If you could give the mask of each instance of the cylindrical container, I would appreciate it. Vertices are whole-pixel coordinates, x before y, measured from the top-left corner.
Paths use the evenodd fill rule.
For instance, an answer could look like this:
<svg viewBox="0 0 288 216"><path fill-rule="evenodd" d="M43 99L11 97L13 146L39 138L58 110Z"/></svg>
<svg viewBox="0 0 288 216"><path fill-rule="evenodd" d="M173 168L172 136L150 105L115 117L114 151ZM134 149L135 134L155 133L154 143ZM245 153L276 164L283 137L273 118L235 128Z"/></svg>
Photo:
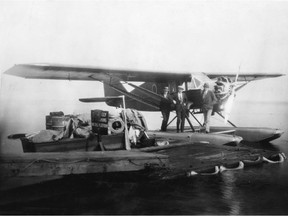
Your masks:
<svg viewBox="0 0 288 216"><path fill-rule="evenodd" d="M63 131L65 130L66 121L70 120L69 119L69 117L61 116L54 116L50 117L52 118L52 130Z"/></svg>

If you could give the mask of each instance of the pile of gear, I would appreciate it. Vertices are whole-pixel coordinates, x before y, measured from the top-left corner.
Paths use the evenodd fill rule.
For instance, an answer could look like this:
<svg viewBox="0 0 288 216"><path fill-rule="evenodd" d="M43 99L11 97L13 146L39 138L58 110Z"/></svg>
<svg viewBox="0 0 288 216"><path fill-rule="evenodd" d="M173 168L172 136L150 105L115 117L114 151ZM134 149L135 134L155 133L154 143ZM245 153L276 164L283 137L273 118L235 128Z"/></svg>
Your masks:
<svg viewBox="0 0 288 216"><path fill-rule="evenodd" d="M62 139L85 138L89 138L101 133L101 135L106 135L125 134L125 119L127 123L128 137L131 147L143 147L155 145L155 139L149 139L147 132L148 129L146 121L143 115L139 111L131 109L125 109L125 113L123 109L118 109L113 112L98 110L92 110L91 114L65 115L62 111L56 112L50 112L50 114L46 116L46 130L42 130L36 133L27 134L26 137L31 142L36 143L57 141ZM95 119L95 115L100 115L97 117Z"/></svg>
<svg viewBox="0 0 288 216"><path fill-rule="evenodd" d="M31 142L35 143L48 142L55 141L68 138L72 139L73 138L89 138L91 135L91 123L90 119L86 114L74 115L66 115L61 111L59 112L50 112L50 115L46 115L46 130L42 130L38 132L34 133L26 134L26 138L30 140Z"/></svg>

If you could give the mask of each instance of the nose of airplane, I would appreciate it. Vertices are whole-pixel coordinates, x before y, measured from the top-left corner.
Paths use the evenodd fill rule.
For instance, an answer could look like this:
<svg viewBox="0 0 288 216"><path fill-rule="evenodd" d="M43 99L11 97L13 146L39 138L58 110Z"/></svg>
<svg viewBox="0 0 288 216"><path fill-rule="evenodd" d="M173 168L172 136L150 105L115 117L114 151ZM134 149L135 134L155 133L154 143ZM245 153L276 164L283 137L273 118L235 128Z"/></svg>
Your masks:
<svg viewBox="0 0 288 216"><path fill-rule="evenodd" d="M242 137L238 136L233 136L233 143L234 141L237 145L244 139Z"/></svg>
<svg viewBox="0 0 288 216"><path fill-rule="evenodd" d="M279 129L275 129L274 134L274 136L277 136L279 137L285 132Z"/></svg>

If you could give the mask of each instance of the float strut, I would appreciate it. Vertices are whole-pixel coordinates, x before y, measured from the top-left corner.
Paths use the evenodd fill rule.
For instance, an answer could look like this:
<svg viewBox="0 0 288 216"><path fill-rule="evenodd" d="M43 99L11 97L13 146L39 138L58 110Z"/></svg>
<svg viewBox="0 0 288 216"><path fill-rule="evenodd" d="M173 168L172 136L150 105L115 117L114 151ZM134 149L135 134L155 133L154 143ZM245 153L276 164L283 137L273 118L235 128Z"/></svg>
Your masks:
<svg viewBox="0 0 288 216"><path fill-rule="evenodd" d="M187 120L193 132L195 132L195 130L190 120L188 115L185 113L185 117Z"/></svg>
<svg viewBox="0 0 288 216"><path fill-rule="evenodd" d="M198 123L202 128L203 126L195 116L189 109L189 112L192 116Z"/></svg>
<svg viewBox="0 0 288 216"><path fill-rule="evenodd" d="M236 128L237 126L230 121L228 119L227 122L231 125ZM224 119L226 118L219 112L216 113Z"/></svg>
<svg viewBox="0 0 288 216"><path fill-rule="evenodd" d="M190 120L188 115L185 113L185 117L187 120L193 132L195 132L195 130ZM175 116L174 117L167 125L168 127L177 117L177 115Z"/></svg>
<svg viewBox="0 0 288 216"><path fill-rule="evenodd" d="M177 118L177 114L167 125L168 126Z"/></svg>

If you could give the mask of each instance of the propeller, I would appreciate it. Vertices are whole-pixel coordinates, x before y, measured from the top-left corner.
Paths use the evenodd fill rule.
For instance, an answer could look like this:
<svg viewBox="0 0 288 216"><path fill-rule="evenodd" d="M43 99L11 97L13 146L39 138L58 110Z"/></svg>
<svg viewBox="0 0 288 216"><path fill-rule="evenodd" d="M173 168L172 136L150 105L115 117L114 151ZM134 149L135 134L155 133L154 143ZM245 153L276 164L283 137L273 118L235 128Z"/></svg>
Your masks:
<svg viewBox="0 0 288 216"><path fill-rule="evenodd" d="M234 102L235 96L235 87L237 86L237 82L241 66L241 63L240 63L238 71L236 75L235 80L232 84L231 82L230 89L231 87L230 91L232 92L228 93L231 95L229 95L224 107L223 114L224 112L224 121L226 125L230 116L230 112L231 113Z"/></svg>

